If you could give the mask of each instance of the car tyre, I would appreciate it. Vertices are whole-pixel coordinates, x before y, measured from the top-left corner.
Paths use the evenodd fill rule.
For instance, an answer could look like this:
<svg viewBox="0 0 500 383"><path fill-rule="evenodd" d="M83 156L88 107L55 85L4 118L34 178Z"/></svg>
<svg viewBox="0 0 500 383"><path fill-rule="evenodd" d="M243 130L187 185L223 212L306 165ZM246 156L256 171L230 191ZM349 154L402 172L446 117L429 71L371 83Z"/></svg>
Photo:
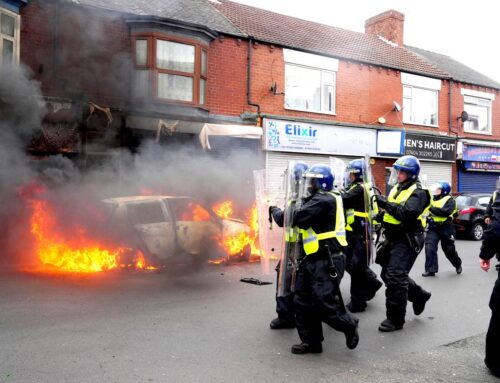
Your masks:
<svg viewBox="0 0 500 383"><path fill-rule="evenodd" d="M470 237L474 240L479 241L483 239L484 233L484 227L482 223L481 222L477 222L473 224L473 225L470 232Z"/></svg>

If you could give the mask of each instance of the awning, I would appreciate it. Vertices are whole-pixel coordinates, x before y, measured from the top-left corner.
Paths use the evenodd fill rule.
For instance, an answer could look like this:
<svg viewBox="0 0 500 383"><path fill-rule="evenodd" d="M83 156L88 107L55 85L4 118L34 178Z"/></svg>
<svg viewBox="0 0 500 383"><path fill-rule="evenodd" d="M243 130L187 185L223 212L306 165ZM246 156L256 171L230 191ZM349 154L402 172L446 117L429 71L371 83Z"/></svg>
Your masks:
<svg viewBox="0 0 500 383"><path fill-rule="evenodd" d="M204 124L203 122L197 122L168 119L163 119L156 117L129 116L127 119L127 127L134 129L150 130L158 133L169 134L176 133L199 134Z"/></svg>
<svg viewBox="0 0 500 383"><path fill-rule="evenodd" d="M238 138L256 139L260 139L262 137L263 131L261 127L252 126L244 125L233 125L211 124L206 123L203 127L199 135L200 143L204 149L212 150L209 141L209 136L222 136Z"/></svg>

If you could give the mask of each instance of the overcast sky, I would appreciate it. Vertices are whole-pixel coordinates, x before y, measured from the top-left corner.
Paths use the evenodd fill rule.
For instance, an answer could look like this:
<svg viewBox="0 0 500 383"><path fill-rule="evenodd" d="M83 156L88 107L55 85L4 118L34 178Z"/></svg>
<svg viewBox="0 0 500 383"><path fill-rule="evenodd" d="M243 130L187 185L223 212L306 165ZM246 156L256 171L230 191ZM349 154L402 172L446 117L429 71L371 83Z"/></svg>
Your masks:
<svg viewBox="0 0 500 383"><path fill-rule="evenodd" d="M500 83L500 0L490 0L459 1L455 0L350 0L346 1L324 0L232 0L234 1L285 14L364 33L364 21L369 18L390 9L394 9L405 14L404 39L405 44L447 55L495 80Z"/></svg>

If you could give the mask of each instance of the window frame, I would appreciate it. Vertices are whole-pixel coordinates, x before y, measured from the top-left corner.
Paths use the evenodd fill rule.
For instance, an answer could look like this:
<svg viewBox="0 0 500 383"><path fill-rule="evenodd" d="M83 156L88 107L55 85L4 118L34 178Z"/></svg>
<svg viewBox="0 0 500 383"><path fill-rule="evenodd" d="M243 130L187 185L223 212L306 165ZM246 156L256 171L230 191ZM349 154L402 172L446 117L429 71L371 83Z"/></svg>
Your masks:
<svg viewBox="0 0 500 383"><path fill-rule="evenodd" d="M464 98L464 109L468 114L472 114L466 110L466 105L485 107L487 108L487 125L488 131L481 131L468 128L466 127L469 125L467 120L463 124L464 132L468 133L486 135L492 135L492 105L493 107L492 99L475 95L465 93L463 96ZM474 98L478 100L483 100L488 102L488 105L479 105L479 101L474 104L471 102L466 102L466 98Z"/></svg>
<svg viewBox="0 0 500 383"><path fill-rule="evenodd" d="M134 33L132 36L132 50L134 67L134 71L145 70L149 71L149 84L148 82L149 91L148 96L159 102L181 104L192 106L206 107L207 102L208 64L208 46L197 41L191 39L154 32L146 33ZM194 73L165 69L157 67L157 41L159 40L194 46L195 50L194 63ZM192 101L162 98L158 96L159 73L193 78L192 95ZM147 40L147 52L146 65L138 65L136 61L136 40ZM207 71L206 75L201 75L201 60L202 50L206 52L207 56ZM201 80L205 80L204 104L200 104L200 86Z"/></svg>
<svg viewBox="0 0 500 383"><path fill-rule="evenodd" d="M403 124L413 125L424 126L428 127L439 128L439 90L410 84L406 84L402 83L403 114ZM412 92L412 95L410 99L412 103L413 108L413 89L417 89L426 91L434 93L436 97L436 124L425 124L416 122L412 122L408 121L405 117L404 106L404 101L409 98L405 96L405 88L411 88Z"/></svg>
<svg viewBox="0 0 500 383"><path fill-rule="evenodd" d="M336 92L337 88L336 84L337 76L337 70L330 70L318 67L311 66L298 63L284 61L285 69L284 73L285 79L284 109L287 110L304 112L320 114L332 115L336 115ZM320 93L319 97L320 101L320 110L316 110L296 108L287 106L287 102L286 91L287 87L286 80L286 70L287 66L291 66L300 68L311 69L317 71L319 71L320 75ZM323 110L323 84L324 84L322 80L323 76L323 72L325 72L333 74L333 90L332 111ZM324 83L330 85L330 84Z"/></svg>
<svg viewBox="0 0 500 383"><path fill-rule="evenodd" d="M14 19L14 36L3 35L0 31L0 70L3 65L3 40L6 39L12 41L13 45L13 64L14 66L19 64L20 56L20 15L5 8L0 7L0 15L4 14Z"/></svg>

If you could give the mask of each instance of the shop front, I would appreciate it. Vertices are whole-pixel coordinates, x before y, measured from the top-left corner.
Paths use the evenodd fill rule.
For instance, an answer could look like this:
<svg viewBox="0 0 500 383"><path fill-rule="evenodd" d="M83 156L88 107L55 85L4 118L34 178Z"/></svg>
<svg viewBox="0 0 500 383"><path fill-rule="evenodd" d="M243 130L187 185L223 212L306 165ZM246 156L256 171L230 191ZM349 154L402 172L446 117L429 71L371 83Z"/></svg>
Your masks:
<svg viewBox="0 0 500 383"><path fill-rule="evenodd" d="M500 176L500 144L491 141L461 140L458 146L459 152L458 156L459 160L457 164L458 168L458 188L459 192L471 192L490 193L494 191L496 186L496 182Z"/></svg>

